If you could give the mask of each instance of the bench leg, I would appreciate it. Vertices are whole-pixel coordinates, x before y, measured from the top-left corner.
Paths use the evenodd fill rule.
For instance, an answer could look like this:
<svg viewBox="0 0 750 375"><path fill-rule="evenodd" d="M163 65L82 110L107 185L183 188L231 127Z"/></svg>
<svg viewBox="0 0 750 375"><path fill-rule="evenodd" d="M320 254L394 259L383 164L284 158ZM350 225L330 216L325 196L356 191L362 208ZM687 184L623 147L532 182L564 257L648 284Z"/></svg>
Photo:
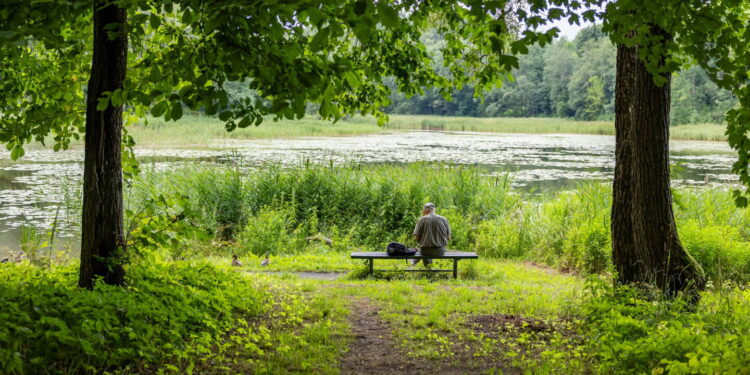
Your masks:
<svg viewBox="0 0 750 375"><path fill-rule="evenodd" d="M374 259L368 259L369 271L369 275L373 275L373 267Z"/></svg>
<svg viewBox="0 0 750 375"><path fill-rule="evenodd" d="M453 266L453 278L456 279L457 279L457 269L458 259L454 259Z"/></svg>

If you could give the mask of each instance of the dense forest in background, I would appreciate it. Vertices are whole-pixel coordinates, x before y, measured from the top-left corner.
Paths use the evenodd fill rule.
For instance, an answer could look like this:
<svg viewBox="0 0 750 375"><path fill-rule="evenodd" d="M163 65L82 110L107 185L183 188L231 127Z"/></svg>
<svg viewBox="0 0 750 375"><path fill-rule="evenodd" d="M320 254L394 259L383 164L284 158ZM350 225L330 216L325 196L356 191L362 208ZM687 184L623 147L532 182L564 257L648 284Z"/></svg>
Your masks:
<svg viewBox="0 0 750 375"><path fill-rule="evenodd" d="M581 120L610 120L614 118L615 67L616 48L601 31L601 26L591 26L580 31L572 41L561 38L544 47L533 46L527 55L520 56L518 69L513 72L513 80L506 81L503 86L486 93L483 100L474 96L474 87L468 86L452 94L451 101L445 100L436 89L426 89L424 94L408 98L393 88L392 103L385 111L392 114L408 114L485 117L550 117L573 118ZM728 92L717 87L700 67L692 66L675 75L672 82L671 115L673 125L692 123L722 123L727 110L736 104L736 99ZM440 51L443 41L437 34L432 34L425 41L438 66L442 65Z"/></svg>

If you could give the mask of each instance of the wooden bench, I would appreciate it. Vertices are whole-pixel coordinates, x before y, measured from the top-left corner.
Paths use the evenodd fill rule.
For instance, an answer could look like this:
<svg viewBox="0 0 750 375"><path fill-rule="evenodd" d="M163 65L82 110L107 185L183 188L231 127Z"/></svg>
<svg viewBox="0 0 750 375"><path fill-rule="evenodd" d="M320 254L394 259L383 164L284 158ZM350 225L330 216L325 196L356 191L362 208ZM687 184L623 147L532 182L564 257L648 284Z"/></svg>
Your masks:
<svg viewBox="0 0 750 375"><path fill-rule="evenodd" d="M424 256L419 254L408 256L390 256L385 252L351 252L351 259L368 259L368 265L369 275L373 274L373 264L375 259L391 260L412 259L453 259L453 270L437 269L418 269L402 270L408 272L453 272L453 278L456 279L458 274L458 261L464 259L478 259L476 252L451 251L447 251L441 256Z"/></svg>

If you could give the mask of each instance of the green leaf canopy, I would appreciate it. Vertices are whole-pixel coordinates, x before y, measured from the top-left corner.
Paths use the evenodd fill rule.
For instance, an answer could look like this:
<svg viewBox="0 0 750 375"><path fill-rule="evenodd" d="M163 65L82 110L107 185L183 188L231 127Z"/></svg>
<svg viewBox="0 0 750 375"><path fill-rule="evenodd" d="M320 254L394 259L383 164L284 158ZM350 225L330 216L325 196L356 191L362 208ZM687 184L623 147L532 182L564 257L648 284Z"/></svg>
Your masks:
<svg viewBox="0 0 750 375"><path fill-rule="evenodd" d="M351 113L372 114L385 119L379 108L388 104L389 89L382 80L393 76L399 90L410 96L427 87L439 87L446 97L451 89L472 81L480 89L497 85L500 77L518 64L513 54L527 52L529 44L550 42L558 29L536 32L543 6L521 7L507 1L364 1L312 0L251 1L217 0L112 0L128 11L129 56L127 78L123 89L99 98L99 108L125 103L131 119L149 114L174 121L182 117L184 107L220 116L228 130L262 123L266 115L288 119L303 117L307 103L320 103L320 116L335 119ZM91 59L92 1L56 0L36 2L9 0L0 11L0 92L0 142L6 143L15 157L22 155L23 144L53 135L56 149L63 149L83 131L84 100ZM444 62L451 74L447 77L438 74L420 38L429 27L445 36ZM243 83L259 95L231 102L223 85L229 81ZM119 25L108 25L113 33Z"/></svg>

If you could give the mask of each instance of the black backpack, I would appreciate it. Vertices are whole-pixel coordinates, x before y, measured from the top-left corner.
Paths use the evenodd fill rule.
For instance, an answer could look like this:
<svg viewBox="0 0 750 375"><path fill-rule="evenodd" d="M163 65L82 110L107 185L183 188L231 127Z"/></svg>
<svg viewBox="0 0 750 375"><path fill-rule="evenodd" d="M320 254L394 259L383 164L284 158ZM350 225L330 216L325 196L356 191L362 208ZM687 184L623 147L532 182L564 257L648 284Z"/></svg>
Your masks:
<svg viewBox="0 0 750 375"><path fill-rule="evenodd" d="M408 256L415 255L417 251L415 249L411 249L407 248L404 244L396 242L390 242L387 247L387 252L389 256Z"/></svg>

